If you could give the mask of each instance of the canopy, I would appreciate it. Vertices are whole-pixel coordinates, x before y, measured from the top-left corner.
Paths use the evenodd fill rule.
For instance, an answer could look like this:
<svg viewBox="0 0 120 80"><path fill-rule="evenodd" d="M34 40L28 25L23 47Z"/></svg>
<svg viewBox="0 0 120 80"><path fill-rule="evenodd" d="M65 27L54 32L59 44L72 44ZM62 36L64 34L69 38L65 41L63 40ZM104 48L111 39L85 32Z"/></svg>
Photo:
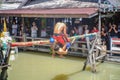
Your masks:
<svg viewBox="0 0 120 80"><path fill-rule="evenodd" d="M99 8L64 8L66 9L61 8L59 9L55 8L53 9L21 9L7 10L0 10L0 15L3 16L12 16L27 17L47 17L45 18L49 17L50 19L50 17L59 18L67 17L80 18L80 17L83 18L90 18L96 15L97 15L98 9Z"/></svg>

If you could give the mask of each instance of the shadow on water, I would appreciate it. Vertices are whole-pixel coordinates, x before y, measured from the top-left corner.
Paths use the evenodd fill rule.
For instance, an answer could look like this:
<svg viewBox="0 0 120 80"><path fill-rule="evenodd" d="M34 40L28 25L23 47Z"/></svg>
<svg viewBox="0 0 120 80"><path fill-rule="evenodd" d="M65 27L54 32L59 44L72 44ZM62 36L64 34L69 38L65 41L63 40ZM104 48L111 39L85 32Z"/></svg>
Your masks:
<svg viewBox="0 0 120 80"><path fill-rule="evenodd" d="M77 74L83 71L81 70L73 73L67 74L61 74L57 75L52 79L50 80L69 80L69 77Z"/></svg>
<svg viewBox="0 0 120 80"><path fill-rule="evenodd" d="M64 74L58 74L60 75L56 75L52 80L68 80L70 78L68 76L70 75Z"/></svg>

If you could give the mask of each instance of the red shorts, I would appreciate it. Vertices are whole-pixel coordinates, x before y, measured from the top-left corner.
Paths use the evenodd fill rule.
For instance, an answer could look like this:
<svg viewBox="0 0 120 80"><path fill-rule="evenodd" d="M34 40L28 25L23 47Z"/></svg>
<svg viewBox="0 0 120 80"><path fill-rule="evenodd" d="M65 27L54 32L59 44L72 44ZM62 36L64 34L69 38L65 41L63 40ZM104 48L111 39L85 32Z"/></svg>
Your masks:
<svg viewBox="0 0 120 80"><path fill-rule="evenodd" d="M66 42L70 42L69 41L65 35L59 34L61 35L53 35L53 37L57 42L62 44L63 46Z"/></svg>

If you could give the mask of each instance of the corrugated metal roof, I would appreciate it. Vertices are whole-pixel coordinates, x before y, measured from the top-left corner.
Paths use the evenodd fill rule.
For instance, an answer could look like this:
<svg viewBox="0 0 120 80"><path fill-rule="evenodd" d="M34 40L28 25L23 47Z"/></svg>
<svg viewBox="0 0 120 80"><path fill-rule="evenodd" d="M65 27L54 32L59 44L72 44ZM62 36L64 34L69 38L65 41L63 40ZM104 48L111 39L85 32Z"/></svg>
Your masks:
<svg viewBox="0 0 120 80"><path fill-rule="evenodd" d="M28 0L3 0L0 5L0 10L5 10L12 9L16 9L22 6L27 3Z"/></svg>
<svg viewBox="0 0 120 80"><path fill-rule="evenodd" d="M1 0L4 2L23 2L25 0Z"/></svg>
<svg viewBox="0 0 120 80"><path fill-rule="evenodd" d="M36 1L32 1L25 6L22 7L25 8L32 8L30 9L39 8L44 8L42 9L47 8L75 8L88 7L98 7L98 4L96 3L88 2L77 0L34 0Z"/></svg>
<svg viewBox="0 0 120 80"><path fill-rule="evenodd" d="M120 0L108 0L110 3L116 7L119 7L120 5Z"/></svg>
<svg viewBox="0 0 120 80"><path fill-rule="evenodd" d="M19 8L17 7L21 4L19 3L13 3L11 4L5 3L0 5L0 10L5 10L10 9L14 9Z"/></svg>
<svg viewBox="0 0 120 80"><path fill-rule="evenodd" d="M11 16L15 16L30 17L55 17L59 18L68 17L75 17L73 18L77 17L75 18L81 17L85 17L83 18L90 17L96 15L98 9L96 8L99 4L87 2L82 2L78 0L39 0L38 2L40 3L24 6L22 6L25 4L22 4L22 5L19 9L15 8L17 9L14 8L14 10L2 10L0 11L0 15ZM32 0L24 0L24 2L30 1Z"/></svg>
<svg viewBox="0 0 120 80"><path fill-rule="evenodd" d="M78 17L76 18L81 17L85 17L83 18L89 17L95 14L96 14L98 9L96 8L69 8L67 9L26 9L12 10L2 10L0 11L0 15L10 15L8 16L12 15L26 17L59 17L57 18L64 17Z"/></svg>

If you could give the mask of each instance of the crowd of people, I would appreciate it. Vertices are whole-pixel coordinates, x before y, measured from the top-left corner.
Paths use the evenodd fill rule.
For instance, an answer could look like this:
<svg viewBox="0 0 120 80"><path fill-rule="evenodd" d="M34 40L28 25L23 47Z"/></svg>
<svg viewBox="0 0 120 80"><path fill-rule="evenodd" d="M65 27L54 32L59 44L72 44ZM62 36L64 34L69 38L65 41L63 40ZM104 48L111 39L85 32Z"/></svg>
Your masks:
<svg viewBox="0 0 120 80"><path fill-rule="evenodd" d="M39 26L36 24L37 23L33 21L31 24L31 26L29 28L27 27L22 23L18 25L15 21L13 21L11 27L8 27L8 31L10 32L10 35L15 36L23 36L24 33L25 35L33 38L37 38L40 37L39 35L38 37L39 32L38 34L39 28L38 30ZM102 44L105 44L107 47L109 51L110 47L110 42L109 42L111 37L119 37L119 25L114 23L108 23L108 25L105 25L105 23L102 23L101 28L101 34ZM66 34L68 29L69 31L70 30L68 34L68 36L72 36L81 35L87 33L92 33L100 31L98 29L98 25L91 26L89 25L81 25L81 24L77 26L72 26L72 29L71 30L67 28L69 28L69 26L67 26L66 30ZM46 30L44 27L42 30L41 28L41 37L45 37L46 37L47 33L46 34ZM78 39L77 41L85 41L85 38L80 38L82 39ZM73 45L77 47L81 45L78 44ZM53 34L47 34L49 35L53 35L54 33L53 31Z"/></svg>
<svg viewBox="0 0 120 80"><path fill-rule="evenodd" d="M114 22L113 24L111 23L110 22L108 26L103 23L102 22L101 29L100 35L101 33L100 37L101 35L101 40L102 44L106 45L108 50L110 49L110 38L119 38L120 37L119 32L119 25L116 25ZM79 35L87 33L92 33L100 31L98 30L98 26L93 26L92 29L89 29L88 25L84 25L81 27L82 26L78 27L76 28L78 29L74 28L75 29L71 30L70 36L77 35ZM85 38L83 38L79 40L85 41Z"/></svg>

